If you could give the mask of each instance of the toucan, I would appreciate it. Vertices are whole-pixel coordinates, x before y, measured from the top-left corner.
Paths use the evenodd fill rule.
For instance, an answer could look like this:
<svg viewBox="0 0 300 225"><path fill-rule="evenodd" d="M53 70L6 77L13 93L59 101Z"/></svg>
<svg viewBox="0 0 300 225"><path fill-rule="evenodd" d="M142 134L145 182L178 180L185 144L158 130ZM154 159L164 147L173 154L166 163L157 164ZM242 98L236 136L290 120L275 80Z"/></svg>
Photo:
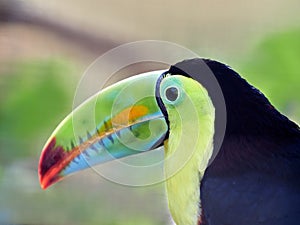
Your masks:
<svg viewBox="0 0 300 225"><path fill-rule="evenodd" d="M50 137L41 154L39 165L39 176L41 187L45 189L70 174L101 163L133 155L151 151L160 147L164 149L164 167L165 183L169 209L173 219L177 225L300 225L300 130L298 125L279 112L261 92L251 85L229 66L211 59L195 58L179 62L162 71L153 71L129 77L105 88L84 102L62 121Z"/></svg>

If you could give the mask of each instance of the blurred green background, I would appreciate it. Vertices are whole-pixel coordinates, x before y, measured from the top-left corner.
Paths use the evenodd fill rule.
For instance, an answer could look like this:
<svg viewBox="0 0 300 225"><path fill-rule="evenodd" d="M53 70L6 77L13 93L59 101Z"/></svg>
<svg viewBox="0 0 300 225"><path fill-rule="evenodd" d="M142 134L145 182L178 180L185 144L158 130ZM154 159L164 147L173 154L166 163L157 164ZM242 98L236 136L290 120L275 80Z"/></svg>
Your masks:
<svg viewBox="0 0 300 225"><path fill-rule="evenodd" d="M123 43L146 39L154 39L175 42L192 50L201 56L218 60L227 63L265 94L275 106L295 121L300 122L300 36L299 0L283 0L225 1L221 0L205 1L162 1L79 0L75 1L11 0L0 0L0 224L75 224L106 224L110 225L125 224L172 224L167 208L163 184L140 188L126 187L109 182L88 170L71 177L46 191L40 189L38 181L37 168L39 155L43 145L54 128L72 109L72 103L77 83L85 70L94 59L110 49Z"/></svg>

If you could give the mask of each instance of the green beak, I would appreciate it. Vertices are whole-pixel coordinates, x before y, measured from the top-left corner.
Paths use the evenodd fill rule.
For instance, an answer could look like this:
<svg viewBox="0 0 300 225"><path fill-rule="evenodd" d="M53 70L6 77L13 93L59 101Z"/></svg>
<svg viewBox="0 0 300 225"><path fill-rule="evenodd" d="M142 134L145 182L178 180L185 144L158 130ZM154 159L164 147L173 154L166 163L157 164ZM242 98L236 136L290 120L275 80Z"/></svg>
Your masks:
<svg viewBox="0 0 300 225"><path fill-rule="evenodd" d="M163 71L157 71L131 77L115 84L103 90L83 103L60 123L47 142L41 154L39 165L39 172L41 187L44 189L68 175L77 171L105 162L154 149L162 144L168 131L168 126L164 116L156 100L156 88L159 77Z"/></svg>

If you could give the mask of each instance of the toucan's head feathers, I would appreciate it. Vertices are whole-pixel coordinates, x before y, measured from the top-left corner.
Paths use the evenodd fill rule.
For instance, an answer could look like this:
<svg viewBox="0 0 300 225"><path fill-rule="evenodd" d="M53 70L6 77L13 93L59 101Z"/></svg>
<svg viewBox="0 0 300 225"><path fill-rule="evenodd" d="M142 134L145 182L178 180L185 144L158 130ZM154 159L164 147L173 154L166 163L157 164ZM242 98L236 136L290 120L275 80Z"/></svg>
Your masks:
<svg viewBox="0 0 300 225"><path fill-rule="evenodd" d="M197 58L182 61L170 67L169 72L171 74L182 74L186 76L191 76L204 86L208 91L210 96L216 107L216 111L221 110L218 106L218 96L215 94L216 90L215 86L210 83L210 79L207 78L205 71L209 68L216 79L221 89L225 101L227 116L226 135L248 133L246 134L267 135L277 132L278 133L290 135L291 134L297 134L299 131L298 125L291 121L279 112L277 110L264 95L264 94L250 84L229 66L214 60Z"/></svg>

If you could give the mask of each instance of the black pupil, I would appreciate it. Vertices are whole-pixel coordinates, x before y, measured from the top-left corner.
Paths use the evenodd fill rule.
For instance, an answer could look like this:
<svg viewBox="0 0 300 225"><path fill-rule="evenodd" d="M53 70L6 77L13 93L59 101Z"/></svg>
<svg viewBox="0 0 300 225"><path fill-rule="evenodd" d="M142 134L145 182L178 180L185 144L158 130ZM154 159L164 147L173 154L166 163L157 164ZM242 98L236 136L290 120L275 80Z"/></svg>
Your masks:
<svg viewBox="0 0 300 225"><path fill-rule="evenodd" d="M167 89L166 92L166 98L170 101L175 101L178 97L178 89L175 87L171 87Z"/></svg>

